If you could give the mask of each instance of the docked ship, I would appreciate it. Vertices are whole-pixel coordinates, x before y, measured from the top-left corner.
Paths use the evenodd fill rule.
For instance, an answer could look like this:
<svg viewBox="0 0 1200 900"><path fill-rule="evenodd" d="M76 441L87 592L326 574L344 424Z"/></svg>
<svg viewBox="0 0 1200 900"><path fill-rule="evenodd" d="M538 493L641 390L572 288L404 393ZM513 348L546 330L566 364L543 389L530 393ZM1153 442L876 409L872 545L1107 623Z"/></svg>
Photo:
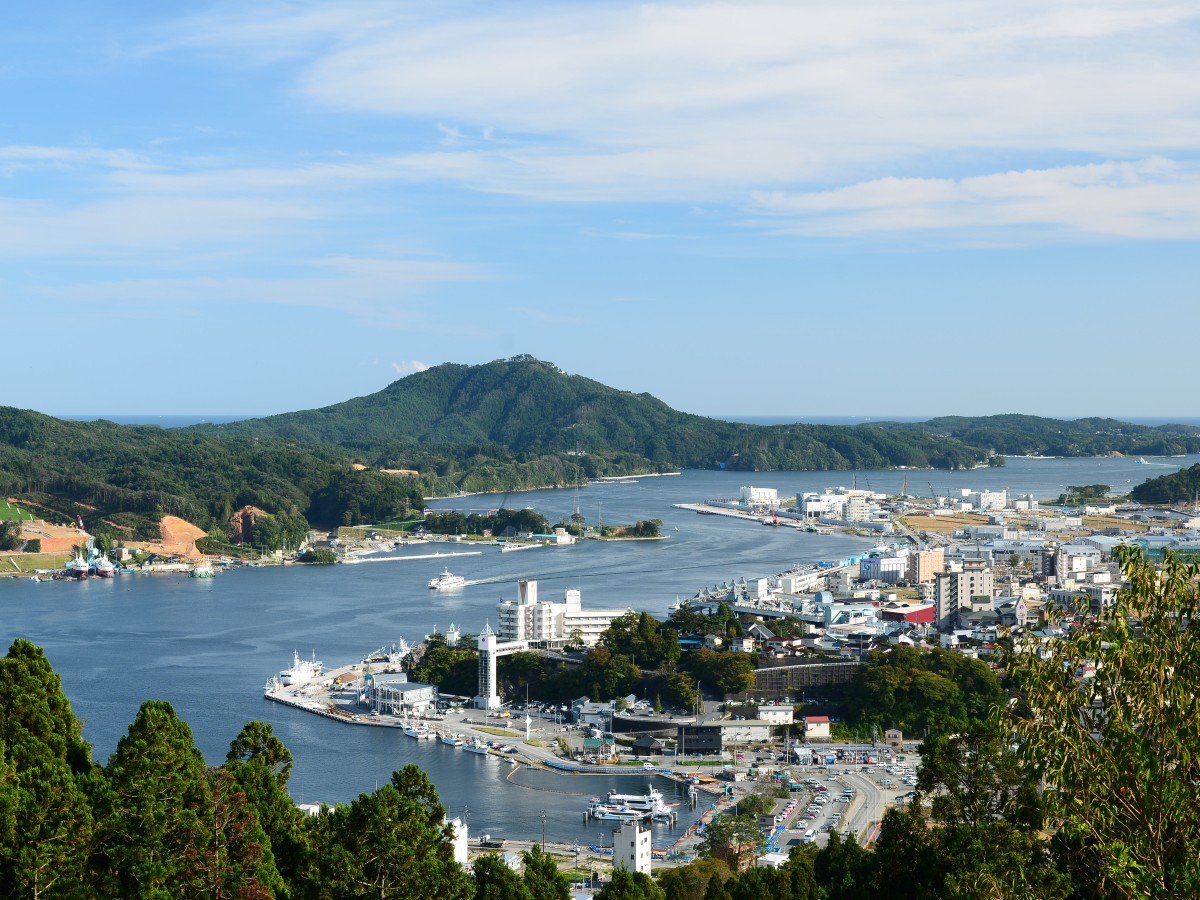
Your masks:
<svg viewBox="0 0 1200 900"><path fill-rule="evenodd" d="M189 574L194 578L200 578L202 579L215 577L215 569L206 559L193 567Z"/></svg>
<svg viewBox="0 0 1200 900"><path fill-rule="evenodd" d="M114 564L103 555L96 556L93 566L96 575L101 578L112 578L116 568Z"/></svg>
<svg viewBox="0 0 1200 900"><path fill-rule="evenodd" d="M645 794L629 794L612 791L607 796L607 802L612 805L623 806L633 810L649 814L660 813L669 813L671 808L666 805L662 793L650 786Z"/></svg>
<svg viewBox="0 0 1200 900"><path fill-rule="evenodd" d="M89 577L90 571L90 566L86 557L81 553L76 553L73 559L66 564L64 573L68 578L85 579Z"/></svg>
<svg viewBox="0 0 1200 900"><path fill-rule="evenodd" d="M319 678L323 672L323 663L315 660L300 660L298 652L294 651L293 664L290 668L281 671L277 677L281 685L285 687L299 686Z"/></svg>
<svg viewBox="0 0 1200 900"><path fill-rule="evenodd" d="M399 642L395 642L388 646L381 647L369 654L362 659L361 664L374 666L380 665L386 668L396 668L402 665L404 660L411 652L411 648L404 639L400 638Z"/></svg>
<svg viewBox="0 0 1200 900"><path fill-rule="evenodd" d="M587 813L589 817L603 821L643 821L648 817L648 813L637 810L633 810L626 806L604 802L598 798L592 798Z"/></svg>
<svg viewBox="0 0 1200 900"><path fill-rule="evenodd" d="M462 745L465 751L482 755L487 755L490 749L485 741L478 739L473 739Z"/></svg>
<svg viewBox="0 0 1200 900"><path fill-rule="evenodd" d="M443 589L460 587L466 584L466 580L464 577L452 574L446 568L443 573L430 580L428 587L431 589Z"/></svg>
<svg viewBox="0 0 1200 900"><path fill-rule="evenodd" d="M456 747L462 747L464 743L463 739L457 734L446 732L441 737L441 742L444 744Z"/></svg>

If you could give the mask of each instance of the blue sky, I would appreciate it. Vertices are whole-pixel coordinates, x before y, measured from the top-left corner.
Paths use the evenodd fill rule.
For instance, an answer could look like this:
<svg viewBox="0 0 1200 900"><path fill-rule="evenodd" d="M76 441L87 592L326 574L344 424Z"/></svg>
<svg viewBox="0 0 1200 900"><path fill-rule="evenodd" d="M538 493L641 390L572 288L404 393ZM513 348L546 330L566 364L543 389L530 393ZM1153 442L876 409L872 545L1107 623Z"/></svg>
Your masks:
<svg viewBox="0 0 1200 900"><path fill-rule="evenodd" d="M1200 6L1173 1L963 2L477 4L471 2L62 3L9 9L0 37L0 294L8 368L0 403L55 413L267 413L319 406L378 390L398 377L441 362L478 363L526 352L619 388L650 392L678 408L704 414L783 415L991 414L1198 416L1194 371L1200 319Z"/></svg>

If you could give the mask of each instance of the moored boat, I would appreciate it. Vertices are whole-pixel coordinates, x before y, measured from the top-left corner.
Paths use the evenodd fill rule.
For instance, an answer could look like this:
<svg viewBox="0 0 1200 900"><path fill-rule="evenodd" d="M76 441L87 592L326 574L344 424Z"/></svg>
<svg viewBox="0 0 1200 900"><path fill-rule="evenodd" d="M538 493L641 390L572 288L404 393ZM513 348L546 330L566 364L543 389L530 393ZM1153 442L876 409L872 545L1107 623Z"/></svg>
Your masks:
<svg viewBox="0 0 1200 900"><path fill-rule="evenodd" d="M277 676L281 686L288 687L301 685L319 678L323 671L323 663L314 659L310 660L300 660L297 650L293 652L293 664L290 668L283 670Z"/></svg>
<svg viewBox="0 0 1200 900"><path fill-rule="evenodd" d="M82 580L88 578L90 573L90 566L87 560L82 553L77 553L71 561L66 564L64 574L68 577Z"/></svg>
<svg viewBox="0 0 1200 900"><path fill-rule="evenodd" d="M116 568L114 564L102 555L96 557L94 564L95 574L101 578L112 578Z"/></svg>

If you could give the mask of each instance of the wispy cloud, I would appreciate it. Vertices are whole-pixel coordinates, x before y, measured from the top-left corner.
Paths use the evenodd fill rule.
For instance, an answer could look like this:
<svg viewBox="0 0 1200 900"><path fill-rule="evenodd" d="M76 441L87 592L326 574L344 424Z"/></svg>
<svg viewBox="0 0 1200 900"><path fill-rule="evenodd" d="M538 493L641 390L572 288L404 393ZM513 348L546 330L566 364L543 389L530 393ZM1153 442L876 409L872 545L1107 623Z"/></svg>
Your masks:
<svg viewBox="0 0 1200 900"><path fill-rule="evenodd" d="M145 311L251 304L330 310L369 322L374 326L394 327L417 324L430 328L425 306L414 300L433 285L487 279L487 273L474 266L431 259L331 258L311 261L307 266L293 266L290 272L269 276L219 275L183 275L176 277L134 277L117 280L78 282L65 286L40 288L42 301L73 303L118 303Z"/></svg>
<svg viewBox="0 0 1200 900"><path fill-rule="evenodd" d="M1158 157L1131 163L1110 163L1005 172L959 179L903 178L878 179L828 191L804 193L766 193L755 196L757 209L777 218L774 230L787 233L841 236L880 233L947 231L955 233L960 240L971 240L983 232L1011 233L1014 228L1042 233L1142 239L1200 239L1200 165L1181 165Z"/></svg>
<svg viewBox="0 0 1200 900"><path fill-rule="evenodd" d="M492 7L469 5L346 3L295 3L191 17L159 39L159 46L228 53L242 64L274 64L283 56L295 64L294 88L312 103L344 114L388 117L429 128L426 147L408 145L363 167L372 176L435 180L545 200L740 203L752 192L811 192L913 177L960 184L943 206L973 209L967 178L1013 168L1084 161L1115 166L1156 156L1186 167L1200 154L1200 56L1195 53L1200 7L1171 0L1109 0L1051 5L1031 0L998 5L980 0L928 0L915 4L852 0L834 6L770 2L568 5L531 2ZM1093 201L1116 203L1111 218L1129 218L1121 205L1130 192L1090 190Z"/></svg>

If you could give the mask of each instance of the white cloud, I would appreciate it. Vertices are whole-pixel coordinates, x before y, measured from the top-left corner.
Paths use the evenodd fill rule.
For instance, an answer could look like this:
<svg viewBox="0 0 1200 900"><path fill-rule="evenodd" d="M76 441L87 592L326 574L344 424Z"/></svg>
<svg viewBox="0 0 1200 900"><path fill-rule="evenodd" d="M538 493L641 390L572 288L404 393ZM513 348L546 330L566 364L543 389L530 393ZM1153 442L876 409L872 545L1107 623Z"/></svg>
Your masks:
<svg viewBox="0 0 1200 900"><path fill-rule="evenodd" d="M391 364L392 369L399 375L404 376L425 371L430 368L430 365L417 360L407 360L403 361L393 361Z"/></svg>
<svg viewBox="0 0 1200 900"><path fill-rule="evenodd" d="M985 230L1050 229L1063 233L1117 238L1200 239L1200 165L1181 165L1158 157L1130 163L1110 163L1003 172L959 179L903 178L878 179L827 191L793 194L778 192L756 195L757 209L776 218L775 230L797 234L846 236L854 234L947 231L969 240Z"/></svg>
<svg viewBox="0 0 1200 900"><path fill-rule="evenodd" d="M931 0L902 4L873 0L848 0L835 6L811 3L507 4L501 7L449 4L306 3L186 22L179 38L194 46L222 47L244 58L276 59L281 45L301 56L297 88L314 102L333 110L428 123L431 152L400 152L395 163L415 174L461 182L473 188L560 199L736 200L748 190L840 183L876 176L973 163L980 157L1046 153L1116 159L1153 155L1184 157L1200 149L1200 56L1194 52L1200 7L1170 0L1069 0L1051 5L1035 0L997 4L980 0ZM462 136L485 133L503 139L493 148Z"/></svg>

